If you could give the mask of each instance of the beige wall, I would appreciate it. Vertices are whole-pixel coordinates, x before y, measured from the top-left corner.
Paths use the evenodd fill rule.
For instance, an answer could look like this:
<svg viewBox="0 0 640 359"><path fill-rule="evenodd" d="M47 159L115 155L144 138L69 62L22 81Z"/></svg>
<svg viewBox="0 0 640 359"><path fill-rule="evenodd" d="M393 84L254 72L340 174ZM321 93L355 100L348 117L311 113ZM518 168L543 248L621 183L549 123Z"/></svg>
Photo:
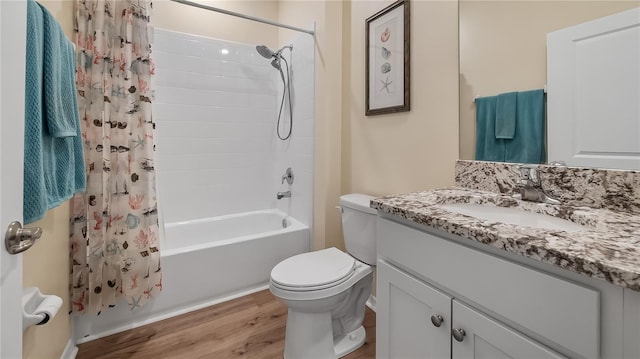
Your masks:
<svg viewBox="0 0 640 359"><path fill-rule="evenodd" d="M63 304L56 316L45 325L31 327L24 332L23 339L23 359L60 358L68 341L71 337L71 321L69 313L69 217L70 213L69 200L60 206L47 212L45 218L28 226L40 226L43 230L43 234L40 240L24 254L23 267L23 287L39 287L44 294L57 295L63 299Z"/></svg>
<svg viewBox="0 0 640 359"><path fill-rule="evenodd" d="M351 106L347 116L343 118L345 133L343 140L343 192L360 192L377 196L403 192L429 189L453 184L455 160L458 156L458 1L411 1L411 111L395 114L364 117L365 106L364 35L365 19L388 5L392 1L353 1L351 5L350 44L350 67L345 72L350 78L349 92L344 94L343 100Z"/></svg>
<svg viewBox="0 0 640 359"><path fill-rule="evenodd" d="M264 44L272 48L278 46L278 29L272 26L202 9L165 0L157 0L153 1L154 10L152 16L152 23L156 27L174 31L215 38L230 41L253 44ZM193 1L201 4L265 19L274 21L278 20L279 1L263 0L206 1L199 0Z"/></svg>
<svg viewBox="0 0 640 359"><path fill-rule="evenodd" d="M23 359L59 358L71 337L71 320L68 313L69 303L69 220L70 210L68 201L60 206L49 211L43 219L28 226L39 226L44 230L41 238L31 249L24 253L23 262L23 287L35 286L40 288L43 293L57 295L63 299L62 307L54 318L44 326L34 326L25 331L23 337ZM63 0L39 0L52 14L61 25L66 35L72 39L73 28L73 1Z"/></svg>
<svg viewBox="0 0 640 359"><path fill-rule="evenodd" d="M472 100L476 96L490 96L505 92L543 88L546 83L546 34L559 29L635 7L640 5L639 1L480 1L460 0L460 158L465 159L473 159L475 155L475 107Z"/></svg>

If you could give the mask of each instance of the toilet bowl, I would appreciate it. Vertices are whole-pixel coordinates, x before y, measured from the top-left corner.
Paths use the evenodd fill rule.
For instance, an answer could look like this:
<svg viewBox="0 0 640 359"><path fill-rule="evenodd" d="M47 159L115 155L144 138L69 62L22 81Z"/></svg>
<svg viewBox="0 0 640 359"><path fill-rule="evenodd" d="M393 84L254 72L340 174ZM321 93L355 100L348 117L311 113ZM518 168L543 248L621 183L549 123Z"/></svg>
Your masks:
<svg viewBox="0 0 640 359"><path fill-rule="evenodd" d="M365 306L371 292L375 259L375 210L368 207L369 201L372 197L358 194L344 195L340 199L346 248L349 254L332 247L287 258L274 267L271 273L270 290L280 300L288 306L288 315L286 327L284 359L334 359L342 357L357 349L364 344L366 334L362 324L364 318Z"/></svg>

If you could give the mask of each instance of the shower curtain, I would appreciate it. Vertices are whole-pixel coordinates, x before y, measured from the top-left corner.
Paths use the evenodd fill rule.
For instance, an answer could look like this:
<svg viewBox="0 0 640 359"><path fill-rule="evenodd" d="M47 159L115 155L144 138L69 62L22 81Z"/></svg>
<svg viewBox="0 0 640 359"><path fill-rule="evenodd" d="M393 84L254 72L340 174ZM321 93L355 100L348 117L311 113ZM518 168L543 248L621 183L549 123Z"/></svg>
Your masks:
<svg viewBox="0 0 640 359"><path fill-rule="evenodd" d="M154 159L154 124L151 114L152 91L149 84L154 70L151 54L152 29L149 24L151 3L147 0L77 0L75 14L76 76L87 177L87 190L73 198L71 220L71 291L72 311L100 313L103 308L115 305L120 297L125 297L132 310L143 305L162 290Z"/></svg>

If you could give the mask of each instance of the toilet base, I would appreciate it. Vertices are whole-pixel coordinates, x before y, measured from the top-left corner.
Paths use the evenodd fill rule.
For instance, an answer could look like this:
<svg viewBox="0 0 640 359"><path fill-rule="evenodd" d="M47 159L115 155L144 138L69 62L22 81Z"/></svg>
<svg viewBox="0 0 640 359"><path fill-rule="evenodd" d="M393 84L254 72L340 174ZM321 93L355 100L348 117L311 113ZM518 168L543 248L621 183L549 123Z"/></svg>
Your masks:
<svg viewBox="0 0 640 359"><path fill-rule="evenodd" d="M286 328L285 341L284 359L335 359L340 358L356 350L364 344L366 336L365 330L362 325L355 330L343 336L335 338L331 338L332 328L332 318L330 312L318 313L302 313L289 310Z"/></svg>
<svg viewBox="0 0 640 359"><path fill-rule="evenodd" d="M358 349L365 343L366 335L364 327L362 325L355 330L349 333L334 340L334 347L335 353L338 358L345 356Z"/></svg>
<svg viewBox="0 0 640 359"><path fill-rule="evenodd" d="M285 336L285 342L284 359L336 359L333 347L332 328L332 318L330 312L312 313L297 312L289 308Z"/></svg>

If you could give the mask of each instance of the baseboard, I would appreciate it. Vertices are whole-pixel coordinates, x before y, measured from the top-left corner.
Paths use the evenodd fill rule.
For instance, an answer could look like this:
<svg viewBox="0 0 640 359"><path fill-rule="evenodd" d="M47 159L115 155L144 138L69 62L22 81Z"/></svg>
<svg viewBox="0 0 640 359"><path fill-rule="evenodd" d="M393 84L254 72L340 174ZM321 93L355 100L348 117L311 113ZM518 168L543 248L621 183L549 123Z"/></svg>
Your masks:
<svg viewBox="0 0 640 359"><path fill-rule="evenodd" d="M254 293L260 291L270 288L268 284L264 285L261 285L248 289L233 293L227 296L217 298L213 300L203 302L184 308L179 309L166 314L161 314L153 315L143 320L137 321L105 331L100 332L80 338L77 338L77 344L81 344L122 332L139 327L184 314L228 301Z"/></svg>
<svg viewBox="0 0 640 359"><path fill-rule="evenodd" d="M376 312L376 305L377 303L376 298L372 293L366 303L366 306L370 308L373 312Z"/></svg>
<svg viewBox="0 0 640 359"><path fill-rule="evenodd" d="M61 356L60 359L75 359L78 351L78 347L74 343L73 339L69 339Z"/></svg>

